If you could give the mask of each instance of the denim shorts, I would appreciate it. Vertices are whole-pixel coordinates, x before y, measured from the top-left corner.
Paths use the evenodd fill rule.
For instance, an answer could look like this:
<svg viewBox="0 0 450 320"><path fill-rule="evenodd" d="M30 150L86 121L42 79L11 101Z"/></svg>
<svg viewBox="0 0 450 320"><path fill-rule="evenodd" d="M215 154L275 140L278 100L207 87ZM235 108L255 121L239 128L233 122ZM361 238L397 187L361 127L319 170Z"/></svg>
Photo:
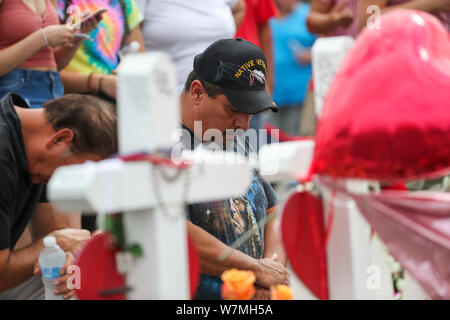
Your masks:
<svg viewBox="0 0 450 320"><path fill-rule="evenodd" d="M5 75L0 77L0 99L9 92L13 92L21 96L24 100L28 102L31 108L41 108L44 103L50 100L60 97L64 94L64 89L58 72L54 71L40 71L25 69L14 69L14 70Z"/></svg>

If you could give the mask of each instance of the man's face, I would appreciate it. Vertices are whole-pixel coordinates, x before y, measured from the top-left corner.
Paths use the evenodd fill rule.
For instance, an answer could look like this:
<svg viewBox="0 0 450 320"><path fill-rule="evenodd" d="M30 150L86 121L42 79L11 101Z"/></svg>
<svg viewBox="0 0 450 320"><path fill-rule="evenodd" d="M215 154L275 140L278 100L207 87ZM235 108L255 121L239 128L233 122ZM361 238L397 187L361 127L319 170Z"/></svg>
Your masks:
<svg viewBox="0 0 450 320"><path fill-rule="evenodd" d="M35 184L40 183L47 183L54 172L60 166L83 163L88 160L95 161L101 160L100 155L90 154L77 155L70 151L71 149L74 136L70 129L63 129L56 132L54 131L49 135L41 140L36 141L29 149L33 149L28 155L28 166L31 182Z"/></svg>
<svg viewBox="0 0 450 320"><path fill-rule="evenodd" d="M223 93L214 98L209 97L206 93L198 106L197 121L202 120L202 130L203 140L210 141L207 129L217 129L222 134L223 138L222 142L225 143L227 139L232 139L235 135L227 135L227 130L235 130L239 129L246 131L249 127L249 123L252 115L245 114L239 111L233 106L231 104L227 97ZM216 140L214 136L212 140Z"/></svg>
<svg viewBox="0 0 450 320"><path fill-rule="evenodd" d="M89 155L74 155L66 151L58 154L53 154L49 153L46 157L38 161L31 165L29 169L31 181L35 184L40 183L47 183L54 172L58 167L66 165L77 164L83 163L88 160L93 161L100 161L101 157L97 155L87 154Z"/></svg>

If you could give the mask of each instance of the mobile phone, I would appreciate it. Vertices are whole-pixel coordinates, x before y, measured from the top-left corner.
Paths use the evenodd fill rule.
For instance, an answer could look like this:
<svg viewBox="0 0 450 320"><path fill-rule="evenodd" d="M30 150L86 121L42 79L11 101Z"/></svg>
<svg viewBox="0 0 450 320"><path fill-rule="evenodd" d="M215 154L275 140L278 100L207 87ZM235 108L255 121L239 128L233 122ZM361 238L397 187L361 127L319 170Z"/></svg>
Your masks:
<svg viewBox="0 0 450 320"><path fill-rule="evenodd" d="M95 16L97 19L97 17L105 12L109 11L108 10L107 8L103 8L98 10L92 15Z"/></svg>
<svg viewBox="0 0 450 320"><path fill-rule="evenodd" d="M92 18L96 18L96 19L102 14L108 10L107 8L103 8L98 10L92 14L90 14L82 19L81 21L73 26L74 29L79 29L85 26Z"/></svg>

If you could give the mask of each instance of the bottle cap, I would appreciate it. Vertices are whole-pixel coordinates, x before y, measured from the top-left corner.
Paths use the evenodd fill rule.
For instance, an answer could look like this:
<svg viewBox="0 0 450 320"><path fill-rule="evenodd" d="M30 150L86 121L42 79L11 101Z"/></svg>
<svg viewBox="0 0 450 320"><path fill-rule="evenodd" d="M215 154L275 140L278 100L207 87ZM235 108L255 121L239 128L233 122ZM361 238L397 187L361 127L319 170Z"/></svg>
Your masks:
<svg viewBox="0 0 450 320"><path fill-rule="evenodd" d="M132 53L137 53L140 47L140 44L136 41L132 41L134 42L131 42L129 47L130 49L130 51L134 52Z"/></svg>
<svg viewBox="0 0 450 320"><path fill-rule="evenodd" d="M51 248L56 246L56 240L54 236L48 236L43 239L44 246L47 247Z"/></svg>

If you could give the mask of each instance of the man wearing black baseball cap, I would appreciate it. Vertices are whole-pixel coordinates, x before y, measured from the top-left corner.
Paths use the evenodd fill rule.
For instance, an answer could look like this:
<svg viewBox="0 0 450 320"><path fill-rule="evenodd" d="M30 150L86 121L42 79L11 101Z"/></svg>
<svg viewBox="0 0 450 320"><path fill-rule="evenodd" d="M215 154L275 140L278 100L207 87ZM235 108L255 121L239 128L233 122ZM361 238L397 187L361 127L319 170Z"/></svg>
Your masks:
<svg viewBox="0 0 450 320"><path fill-rule="evenodd" d="M233 268L253 271L256 277L257 293L255 297L260 299L269 298L269 289L273 284L288 284L288 274L285 266L286 258L277 229L277 219L270 219L264 227L263 223L269 214L272 218L277 214L277 198L270 184L263 180L258 171L254 169L251 185L248 192L243 196L217 201L190 205L187 210L188 230L197 247L202 267L200 282L196 294L196 299L221 299L221 282L220 276L225 270ZM278 111L276 106L265 89L266 69L266 60L261 50L250 42L239 38L219 40L210 45L205 51L195 57L192 71L187 80L181 96L181 116L184 130L183 141L185 148L194 148L196 145L212 141L217 142L240 141L247 153L249 145L233 132L239 129L246 131L249 127L249 122L252 115L267 110ZM217 257L227 250L231 253L223 261ZM251 229L251 235L241 243L242 238Z"/></svg>
<svg viewBox="0 0 450 320"><path fill-rule="evenodd" d="M202 121L202 137L197 137L204 141L204 132L212 128L220 130L226 136L226 130L248 129L248 123L252 115L268 110L277 112L278 108L271 98L265 87L267 69L265 55L256 45L244 39L239 38L235 39L225 39L216 41L194 59L193 70L188 77L182 96L182 119L185 126L197 134L193 129L194 121ZM188 107L192 103L195 108ZM201 96L204 92L207 96ZM215 101L203 101L209 99ZM229 111L233 112L231 117Z"/></svg>
<svg viewBox="0 0 450 320"><path fill-rule="evenodd" d="M271 109L275 112L279 110L268 93L265 88L267 71L266 60L264 54L258 47L249 41L238 38L236 39L229 39L219 40L209 47L201 54L197 55L194 60L194 72L198 75L200 79L216 85L220 87L233 106L243 113L252 115L266 110Z"/></svg>

